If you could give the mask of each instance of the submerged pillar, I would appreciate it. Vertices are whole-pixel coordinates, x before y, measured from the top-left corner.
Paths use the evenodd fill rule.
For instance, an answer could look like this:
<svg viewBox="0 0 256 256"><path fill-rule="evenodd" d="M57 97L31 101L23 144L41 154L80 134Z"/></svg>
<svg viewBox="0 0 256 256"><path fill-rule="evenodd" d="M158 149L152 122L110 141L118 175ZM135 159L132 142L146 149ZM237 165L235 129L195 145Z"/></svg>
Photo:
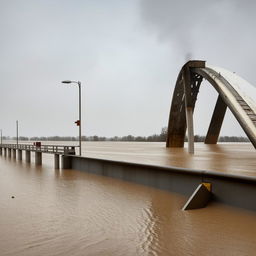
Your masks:
<svg viewBox="0 0 256 256"><path fill-rule="evenodd" d="M18 160L20 160L21 162L22 158L22 150L20 149L18 149Z"/></svg>
<svg viewBox="0 0 256 256"><path fill-rule="evenodd" d="M13 158L16 159L16 149L13 149Z"/></svg>
<svg viewBox="0 0 256 256"><path fill-rule="evenodd" d="M54 157L54 165L55 169L59 169L59 165L60 167L59 162L59 154L55 154Z"/></svg>
<svg viewBox="0 0 256 256"><path fill-rule="evenodd" d="M11 153L12 149L10 148L8 148L8 157L11 157Z"/></svg>
<svg viewBox="0 0 256 256"><path fill-rule="evenodd" d="M68 155L62 155L62 169L71 169L72 167L72 157Z"/></svg>
<svg viewBox="0 0 256 256"><path fill-rule="evenodd" d="M27 150L25 152L25 158L27 163L30 163L31 161L31 151Z"/></svg>
<svg viewBox="0 0 256 256"><path fill-rule="evenodd" d="M2 147L0 147L0 155L2 155Z"/></svg>
<svg viewBox="0 0 256 256"><path fill-rule="evenodd" d="M35 164L38 165L42 165L42 152L35 152Z"/></svg>
<svg viewBox="0 0 256 256"><path fill-rule="evenodd" d="M4 156L7 156L7 148L4 148Z"/></svg>

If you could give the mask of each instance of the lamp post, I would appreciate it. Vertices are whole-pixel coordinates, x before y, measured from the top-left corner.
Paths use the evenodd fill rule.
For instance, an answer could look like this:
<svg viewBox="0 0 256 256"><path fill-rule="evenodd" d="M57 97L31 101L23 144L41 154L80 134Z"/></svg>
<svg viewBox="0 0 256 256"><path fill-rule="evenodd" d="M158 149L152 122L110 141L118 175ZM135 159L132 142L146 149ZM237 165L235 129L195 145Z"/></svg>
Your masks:
<svg viewBox="0 0 256 256"><path fill-rule="evenodd" d="M62 83L69 84L73 83L78 85L79 93L79 120L78 120L75 122L79 128L79 154L81 157L81 139L82 141L81 134L81 82L79 81L64 80L63 82L62 80Z"/></svg>

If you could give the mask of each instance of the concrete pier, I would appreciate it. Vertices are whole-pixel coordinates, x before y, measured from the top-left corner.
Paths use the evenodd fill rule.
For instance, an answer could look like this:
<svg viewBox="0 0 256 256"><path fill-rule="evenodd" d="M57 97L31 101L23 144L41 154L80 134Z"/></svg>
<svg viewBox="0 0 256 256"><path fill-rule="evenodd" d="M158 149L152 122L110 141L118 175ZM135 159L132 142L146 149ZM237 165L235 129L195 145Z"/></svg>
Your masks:
<svg viewBox="0 0 256 256"><path fill-rule="evenodd" d="M11 153L12 149L10 148L8 148L8 157L11 157Z"/></svg>
<svg viewBox="0 0 256 256"><path fill-rule="evenodd" d="M42 152L35 152L35 164L38 165L42 165Z"/></svg>
<svg viewBox="0 0 256 256"><path fill-rule="evenodd" d="M18 149L18 160L20 160L21 162L22 158L22 150Z"/></svg>
<svg viewBox="0 0 256 256"><path fill-rule="evenodd" d="M13 149L12 155L13 153L13 158L16 159L16 149Z"/></svg>
<svg viewBox="0 0 256 256"><path fill-rule="evenodd" d="M27 163L30 163L31 161L31 151L26 150L25 153L25 158Z"/></svg>
<svg viewBox="0 0 256 256"><path fill-rule="evenodd" d="M4 156L7 156L7 148L4 148Z"/></svg>
<svg viewBox="0 0 256 256"><path fill-rule="evenodd" d="M2 147L0 147L0 155L2 155Z"/></svg>
<svg viewBox="0 0 256 256"><path fill-rule="evenodd" d="M54 165L55 169L59 169L60 168L59 161L59 154L55 154L54 157Z"/></svg>

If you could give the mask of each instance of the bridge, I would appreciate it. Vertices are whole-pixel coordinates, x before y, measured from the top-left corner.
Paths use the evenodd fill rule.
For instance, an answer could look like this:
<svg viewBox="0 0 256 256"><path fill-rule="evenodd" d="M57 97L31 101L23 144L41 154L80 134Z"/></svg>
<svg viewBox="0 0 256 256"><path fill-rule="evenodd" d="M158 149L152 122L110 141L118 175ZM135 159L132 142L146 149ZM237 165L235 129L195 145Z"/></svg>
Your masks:
<svg viewBox="0 0 256 256"><path fill-rule="evenodd" d="M189 153L194 153L194 139L193 118L193 114L200 86L204 78L215 88L219 95L215 107L205 140L205 144L216 144L219 136L222 124L226 111L227 107L230 109L254 147L256 148L256 104L253 100L246 96L241 92L239 82L245 81L232 72L219 68L207 67L205 61L194 60L192 61L188 61L182 68L178 76L175 87L172 100L167 133L166 147L184 147L185 136L187 129Z"/></svg>
<svg viewBox="0 0 256 256"><path fill-rule="evenodd" d="M4 154L6 157L7 155L10 157L16 158L16 151L18 154L18 160L22 161L22 156L23 156L22 152L25 151L25 158L26 162L30 163L31 161L31 152L35 152L35 164L38 165L42 165L42 153L54 154L54 165L56 169L59 169L60 165L59 164L59 156L62 155L62 156L67 155L75 155L75 148L79 146L75 146L55 145L41 145L41 143L35 143L35 145L31 144L1 144L0 147L0 155Z"/></svg>
<svg viewBox="0 0 256 256"><path fill-rule="evenodd" d="M180 193L187 195L192 195L183 208L184 210L206 206L209 200L214 200L236 206L256 211L255 199L256 193L256 181L255 177L229 174L207 170L182 168L174 166L164 166L134 163L129 162L88 157L75 156L75 146L54 145L10 144L0 144L0 153L15 158L18 151L18 160L22 160L22 152L25 151L26 162L30 162L31 158L31 152L35 152L35 161L36 165L42 165L42 153L54 154L54 158L55 168L59 168L59 156L62 155L62 169L74 169L125 180L130 182L134 182ZM168 147L184 147L184 142L187 128L188 130L189 153L194 153L194 147L193 114L200 86L204 78L216 89L219 94L209 127L205 141L208 144L217 144L220 131L227 107L229 108L243 129L253 145L256 149L256 107L255 102L243 94L239 88L238 78L235 74L219 68L207 67L204 61L189 61L182 68L178 76L173 96L170 113L166 145Z"/></svg>

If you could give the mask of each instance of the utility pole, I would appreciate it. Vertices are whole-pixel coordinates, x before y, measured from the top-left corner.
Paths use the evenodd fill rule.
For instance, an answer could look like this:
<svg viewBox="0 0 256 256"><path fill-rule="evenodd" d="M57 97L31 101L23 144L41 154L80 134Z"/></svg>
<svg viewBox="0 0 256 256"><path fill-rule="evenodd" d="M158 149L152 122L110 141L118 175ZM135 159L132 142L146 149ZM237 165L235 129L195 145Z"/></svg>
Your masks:
<svg viewBox="0 0 256 256"><path fill-rule="evenodd" d="M79 89L79 154L81 157L81 152L82 144L81 146L82 141L81 128L81 83L79 80L78 83L77 82Z"/></svg>
<svg viewBox="0 0 256 256"><path fill-rule="evenodd" d="M17 149L18 147L18 142L19 144L18 135L18 127L19 129L18 124L18 119L16 122L16 139Z"/></svg>

